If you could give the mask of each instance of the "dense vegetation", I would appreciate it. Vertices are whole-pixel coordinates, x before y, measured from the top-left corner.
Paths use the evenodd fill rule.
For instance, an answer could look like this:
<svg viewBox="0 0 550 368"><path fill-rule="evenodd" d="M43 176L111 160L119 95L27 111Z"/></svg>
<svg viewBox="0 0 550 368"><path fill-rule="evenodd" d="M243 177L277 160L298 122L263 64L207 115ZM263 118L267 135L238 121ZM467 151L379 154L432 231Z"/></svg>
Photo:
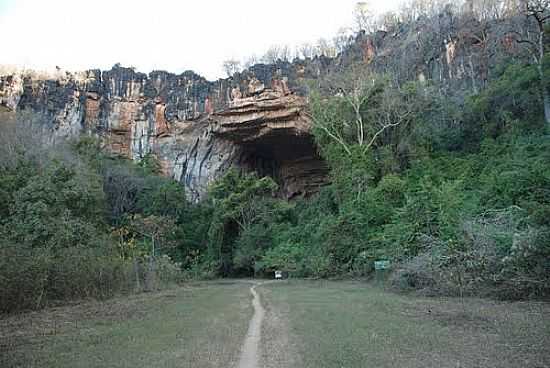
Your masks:
<svg viewBox="0 0 550 368"><path fill-rule="evenodd" d="M207 241L199 263L224 275L261 273L279 269L304 277L348 277L372 275L374 260L387 259L393 262L392 284L399 289L421 289L428 293L457 295L472 294L507 298L546 297L550 296L550 142L548 138L550 73L548 3L534 0L515 8L498 2L479 4L480 9L460 10L445 2L440 9L416 9L420 15L386 17L384 42L391 43L390 57L343 63L329 74L308 84L314 133L321 155L329 162L331 184L323 187L316 196L289 203L272 199L275 183L270 179L232 172L215 184L206 203L213 210ZM483 42L475 44L487 68L485 78L480 80L471 72L472 82L453 77L434 79L417 78L418 59L428 63L456 27L465 40L482 36ZM419 38L418 44L427 46L413 48L398 36L413 29L431 30L408 36ZM367 14L361 14L361 19L369 21Z"/></svg>
<svg viewBox="0 0 550 368"><path fill-rule="evenodd" d="M0 311L42 307L53 301L87 297L105 298L116 293L156 288L160 282L203 277L266 275L277 268L299 277L362 277L372 275L374 260L385 259L393 261L392 285L451 295L472 294L511 298L550 297L550 141L544 115L543 92L550 88L550 58L548 53L534 65L522 58L508 58L491 67L491 77L482 91L446 88L443 81L400 81L365 64L352 64L310 84L310 111L319 150L330 166L330 182L313 197L287 202L276 198L277 179L231 170L211 186L206 199L197 204L187 202L182 185L161 176L154 157L145 157L138 165L103 153L99 141L89 137L63 144L52 144L40 125L25 116L3 122L0 146Z"/></svg>
<svg viewBox="0 0 550 368"><path fill-rule="evenodd" d="M311 109L318 144L331 169L331 184L323 188L317 196L290 203L276 200L270 195L276 185L271 179L231 172L212 187L209 200L213 213L204 259L222 274L247 274L283 269L295 275L308 277L367 276L373 271L373 260L390 259L397 265L391 281L398 288L419 288L431 293L490 295L509 298L548 296L550 263L550 147L537 88L538 76L531 65L511 63L499 71L499 75L482 93L466 95L459 106L455 95L443 93L437 86L424 82L411 82L397 89L384 77L357 66L327 78L327 88L352 85L347 94L333 95L321 89L311 95Z"/></svg>
<svg viewBox="0 0 550 368"><path fill-rule="evenodd" d="M167 255L176 252L177 222L185 209L185 200L180 185L155 175L147 160L139 166L103 155L96 140L88 138L56 145L45 142L46 137L40 124L26 115L17 120L2 117L0 180L0 279L2 286L0 293L0 312L31 308L39 308L54 302L83 297L105 298L118 293L153 289L181 279L181 265L173 262ZM171 201L175 205L165 209L162 201ZM153 263L152 254L156 256Z"/></svg>

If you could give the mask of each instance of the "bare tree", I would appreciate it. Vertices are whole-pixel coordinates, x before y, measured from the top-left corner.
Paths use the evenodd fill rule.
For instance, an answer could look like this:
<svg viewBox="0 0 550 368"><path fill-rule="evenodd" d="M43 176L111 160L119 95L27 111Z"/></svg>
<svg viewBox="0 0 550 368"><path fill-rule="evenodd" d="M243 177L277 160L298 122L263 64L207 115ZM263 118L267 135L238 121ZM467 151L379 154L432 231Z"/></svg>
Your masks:
<svg viewBox="0 0 550 368"><path fill-rule="evenodd" d="M240 61L238 61L234 59L231 59L224 61L222 65L224 70L228 77L232 77L235 73L239 72L242 70Z"/></svg>
<svg viewBox="0 0 550 368"><path fill-rule="evenodd" d="M303 43L302 45L298 46L296 54L298 54L296 55L305 59L310 58L312 58L316 56L316 49L314 45L310 43Z"/></svg>
<svg viewBox="0 0 550 368"><path fill-rule="evenodd" d="M254 65L259 63L260 61L260 59L255 55L251 55L244 60L242 64L243 65L243 69L247 69Z"/></svg>
<svg viewBox="0 0 550 368"><path fill-rule="evenodd" d="M285 61L291 61L293 57L293 53L291 48L287 45L284 45L280 47L279 58L280 60Z"/></svg>
<svg viewBox="0 0 550 368"><path fill-rule="evenodd" d="M157 278L155 262L156 255L167 248L173 248L175 245L170 236L173 235L175 227L175 223L173 219L169 217L157 216L153 215L147 216L143 216L139 214L134 214L130 219L129 225L132 231L151 241L151 252L148 258L149 261L148 270L145 276L145 291L151 291L155 289L157 285ZM139 276L135 278L139 280ZM139 281L136 283L139 285Z"/></svg>
<svg viewBox="0 0 550 368"><path fill-rule="evenodd" d="M142 176L135 173L132 169L127 166L121 165L114 165L105 168L103 173L104 179L104 191L108 202L110 206L110 215L113 221L121 221L125 213L131 213L137 208L138 194L144 190L145 181Z"/></svg>
<svg viewBox="0 0 550 368"><path fill-rule="evenodd" d="M267 64L275 64L280 57L280 47L277 45L272 45L266 52L262 58L262 61Z"/></svg>
<svg viewBox="0 0 550 368"><path fill-rule="evenodd" d="M261 59L265 63L270 64L274 64L278 61L290 61L293 57L291 48L287 45L274 45L269 48Z"/></svg>
<svg viewBox="0 0 550 368"><path fill-rule="evenodd" d="M337 54L342 52L348 47L349 47L352 42L352 33L351 29L347 28L340 28L337 34L333 38L333 42L332 42Z"/></svg>
<svg viewBox="0 0 550 368"><path fill-rule="evenodd" d="M428 17L433 17L438 15L444 9L450 7L457 7L464 3L463 1L439 0L410 0L402 5L399 12L399 18L406 22L414 21L423 16ZM471 7L471 5L466 4L466 7Z"/></svg>
<svg viewBox="0 0 550 368"><path fill-rule="evenodd" d="M550 0L523 0L520 5L520 10L525 18L519 28L512 31L517 43L523 45L530 56L535 65L539 75L541 96L543 101L545 122L550 126L550 97L546 83L543 68L543 64L545 52L545 28L550 19Z"/></svg>
<svg viewBox="0 0 550 368"><path fill-rule="evenodd" d="M320 38L317 42L317 48L320 55L323 55L327 57L336 57L337 54L335 46L329 41L323 38Z"/></svg>
<svg viewBox="0 0 550 368"><path fill-rule="evenodd" d="M356 30L357 32L364 31L368 33L375 31L375 23L374 14L369 3L364 1L356 3L353 16L354 16Z"/></svg>
<svg viewBox="0 0 550 368"><path fill-rule="evenodd" d="M387 12L383 14L382 14L380 18L381 28L384 30L389 31L395 28L399 23L399 18L397 14L393 12Z"/></svg>
<svg viewBox="0 0 550 368"><path fill-rule="evenodd" d="M505 15L509 8L507 2L502 0L478 0L480 1L466 0L466 7L465 11L474 13L478 19L483 21L490 20L502 19Z"/></svg>

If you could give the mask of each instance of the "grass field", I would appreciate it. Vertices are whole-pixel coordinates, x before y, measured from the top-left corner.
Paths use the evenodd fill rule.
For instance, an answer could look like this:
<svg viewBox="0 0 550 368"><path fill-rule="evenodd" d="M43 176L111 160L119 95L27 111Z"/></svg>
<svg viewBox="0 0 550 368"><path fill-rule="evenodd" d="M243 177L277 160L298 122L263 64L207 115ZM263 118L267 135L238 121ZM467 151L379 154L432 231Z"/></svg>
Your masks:
<svg viewBox="0 0 550 368"><path fill-rule="evenodd" d="M116 299L102 303L90 302L75 306L57 308L0 319L0 367L69 367L73 368L84 367L224 367L238 359L242 342L246 333L252 310L250 304L249 283L208 283L156 293L150 293Z"/></svg>
<svg viewBox="0 0 550 368"><path fill-rule="evenodd" d="M459 299L422 298L404 296L386 292L363 283L354 282L293 281L266 285L259 289L267 309L267 315L274 315L276 320L284 320L289 334L287 348L281 348L279 339L273 337L280 333L281 323L266 323L263 343L265 364L269 367L342 368L417 367L550 367L550 305L541 303L504 303L475 299L466 299L463 304ZM275 356L268 351L276 352Z"/></svg>
<svg viewBox="0 0 550 368"><path fill-rule="evenodd" d="M423 298L394 294L361 282L342 282L293 280L256 285L265 314L261 323L258 364L246 365L266 368L443 367L550 367L550 304L531 302L508 303L477 299ZM241 281L215 281L194 284L167 291L123 297L104 302L90 302L0 318L0 367L130 367L134 368L155 367L239 367L239 358L252 314L250 283Z"/></svg>

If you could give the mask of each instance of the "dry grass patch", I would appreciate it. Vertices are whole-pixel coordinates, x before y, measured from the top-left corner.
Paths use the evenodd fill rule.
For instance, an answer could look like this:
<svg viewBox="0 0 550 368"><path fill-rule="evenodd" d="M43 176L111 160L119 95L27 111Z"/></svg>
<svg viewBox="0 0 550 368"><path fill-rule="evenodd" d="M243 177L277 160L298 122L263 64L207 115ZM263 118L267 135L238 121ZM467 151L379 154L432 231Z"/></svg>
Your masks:
<svg viewBox="0 0 550 368"><path fill-rule="evenodd" d="M500 367L549 367L550 361L550 304L534 302L510 303L469 298L463 301L455 298L422 298L393 294L363 283L355 282L322 282L292 281L287 284L273 284L264 286L271 291L265 294L268 303L288 309L285 316L290 324L290 338L302 360L301 367L329 368L374 367Z"/></svg>
<svg viewBox="0 0 550 368"><path fill-rule="evenodd" d="M240 349L252 311L249 302L249 285L241 283L212 285L203 283L156 293L150 293L118 298L105 302L92 302L11 316L0 319L0 366L4 368L15 367L148 367L154 366L171 367L226 367L238 360Z"/></svg>

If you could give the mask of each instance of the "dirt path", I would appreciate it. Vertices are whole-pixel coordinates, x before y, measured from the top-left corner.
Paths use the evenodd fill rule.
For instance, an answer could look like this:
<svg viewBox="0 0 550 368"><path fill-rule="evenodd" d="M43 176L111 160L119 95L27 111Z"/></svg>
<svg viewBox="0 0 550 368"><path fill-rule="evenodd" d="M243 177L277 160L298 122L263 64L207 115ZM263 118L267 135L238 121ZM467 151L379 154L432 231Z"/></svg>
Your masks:
<svg viewBox="0 0 550 368"><path fill-rule="evenodd" d="M259 367L259 347L261 339L261 328L262 322L265 312L261 304L259 294L254 289L261 284L255 284L249 289L253 296L253 300L252 302L254 309L254 313L252 319L250 320L248 332L244 341L238 366L238 368L255 368Z"/></svg>

